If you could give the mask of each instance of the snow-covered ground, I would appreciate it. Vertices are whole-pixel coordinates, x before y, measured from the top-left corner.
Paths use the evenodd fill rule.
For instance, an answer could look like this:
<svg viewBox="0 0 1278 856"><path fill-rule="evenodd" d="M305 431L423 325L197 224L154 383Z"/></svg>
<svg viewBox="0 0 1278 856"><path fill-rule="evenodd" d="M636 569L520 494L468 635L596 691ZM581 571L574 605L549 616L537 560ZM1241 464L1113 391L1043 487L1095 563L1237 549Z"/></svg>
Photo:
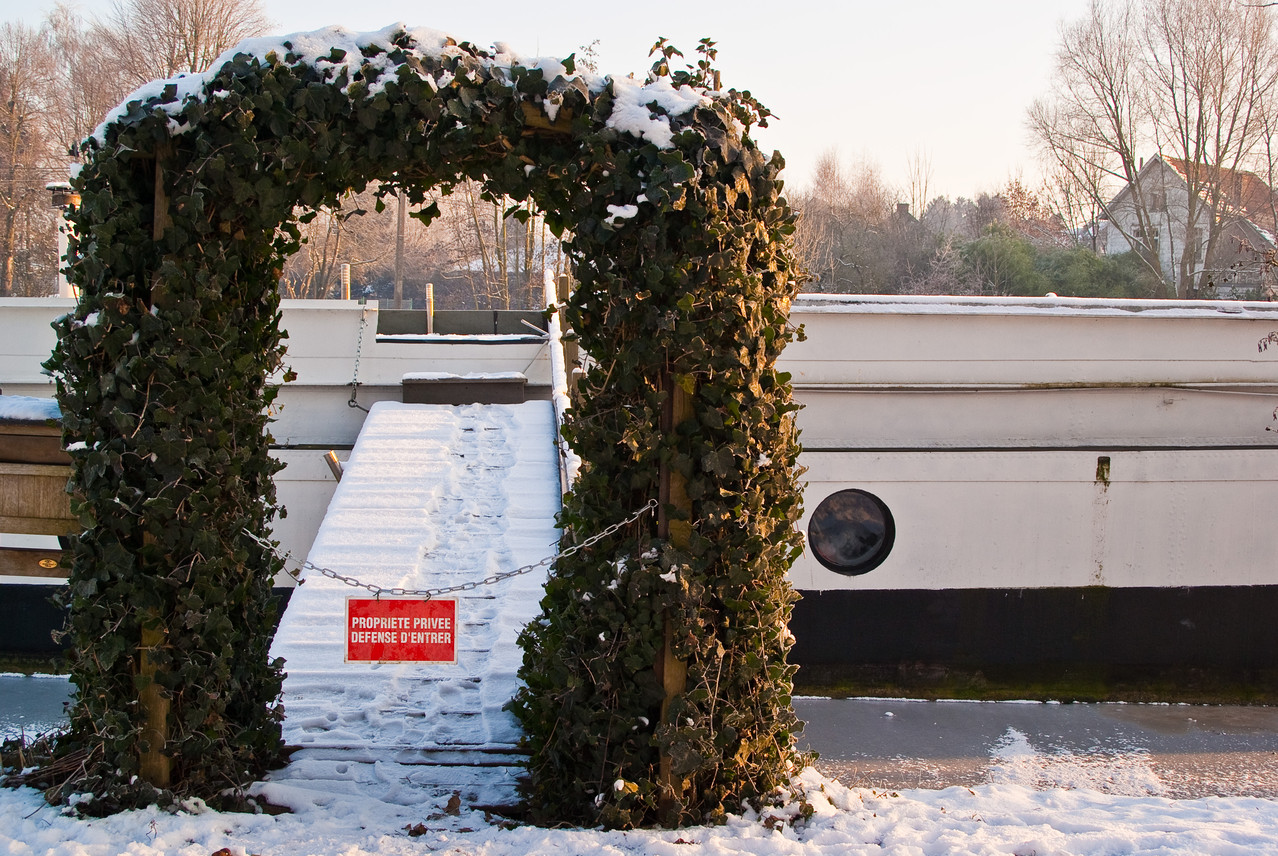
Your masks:
<svg viewBox="0 0 1278 856"><path fill-rule="evenodd" d="M751 814L719 827L630 833L512 827L463 806L456 816L428 799L411 806L375 799L336 782L290 780L259 784L254 791L294 812L276 817L202 812L172 815L152 809L98 820L75 820L46 805L33 790L0 790L0 854L209 856L225 848L234 856L348 856L434 853L507 855L728 854L1278 854L1278 801L1256 797L1170 799L1172 793L1278 793L1273 710L1263 708L1127 705L978 704L889 700L800 698L795 705L808 724L809 743L829 760L817 764L845 783L879 785L851 788L809 770L802 779L815 813L810 820L786 827ZM64 679L0 677L0 731L17 721L29 725L55 719L67 686ZM880 785L893 781L963 782L955 786L892 790ZM1205 764L1191 789L1168 765ZM38 705L33 686L49 696Z"/></svg>
<svg viewBox="0 0 1278 856"><path fill-rule="evenodd" d="M1035 788L1015 783L892 792L846 788L809 771L801 778L815 814L791 826L752 814L731 818L725 826L632 832L504 826L464 809L457 816L347 795L324 796L279 785L262 786L263 795L294 810L279 817L206 812L172 815L151 808L97 820L76 820L48 807L34 790L0 791L0 853L39 856L208 856L224 848L236 856L390 856L425 853L570 856L772 854L994 854L1023 856L1057 854L1278 854L1278 802L1254 798L1179 800L1106 794L1086 788Z"/></svg>
<svg viewBox="0 0 1278 856"><path fill-rule="evenodd" d="M795 705L808 724L807 739L826 758L818 766L857 788L804 775L815 811L811 820L786 828L753 816L735 818L725 827L626 833L503 827L497 819L463 808L455 817L428 799L411 806L380 801L337 782L290 780L257 785L256 792L294 812L277 817L206 812L174 815L149 809L100 820L75 820L44 804L37 792L0 790L0 853L105 856L114 854L208 856L226 847L233 856L405 854L627 854L1217 854L1278 852L1278 801L1254 797L1170 799L1171 794L1278 793L1273 709L1153 705L1074 705L799 698ZM0 732L20 722L28 733L56 717L67 688L66 679L0 676ZM891 790L883 782L963 783L957 786ZM1179 767L1200 765L1198 778L1188 782Z"/></svg>

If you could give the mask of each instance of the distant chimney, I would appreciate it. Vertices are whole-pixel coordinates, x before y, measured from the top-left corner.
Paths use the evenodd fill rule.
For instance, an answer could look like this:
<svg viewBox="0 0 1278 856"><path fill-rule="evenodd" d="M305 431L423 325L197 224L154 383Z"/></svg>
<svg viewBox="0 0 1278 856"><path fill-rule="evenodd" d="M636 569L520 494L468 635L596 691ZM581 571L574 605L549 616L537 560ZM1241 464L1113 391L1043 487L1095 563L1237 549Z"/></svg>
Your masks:
<svg viewBox="0 0 1278 856"><path fill-rule="evenodd" d="M903 202L897 202L897 217L906 218L910 216L910 207L909 203Z"/></svg>

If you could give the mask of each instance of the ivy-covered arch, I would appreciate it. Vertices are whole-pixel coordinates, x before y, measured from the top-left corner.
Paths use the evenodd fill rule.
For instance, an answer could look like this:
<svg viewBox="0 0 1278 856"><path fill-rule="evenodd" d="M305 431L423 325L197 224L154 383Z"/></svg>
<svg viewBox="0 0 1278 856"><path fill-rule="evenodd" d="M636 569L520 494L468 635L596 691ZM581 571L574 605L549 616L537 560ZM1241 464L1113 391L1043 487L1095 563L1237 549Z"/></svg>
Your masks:
<svg viewBox="0 0 1278 856"><path fill-rule="evenodd" d="M524 633L526 687L512 703L532 751L526 795L536 818L615 824L697 821L759 798L781 785L799 760L793 746L786 572L799 547L796 437L788 381L773 366L790 333L785 315L800 278L788 243L794 219L780 194L781 159L761 155L748 131L768 113L746 93L712 91L709 42L696 69L671 71L675 50L663 44L648 82L578 75L568 60L528 62L429 32L395 27L359 38L338 30L244 44L207 74L159 82L137 92L84 144L69 268L82 297L75 311L56 323L60 341L47 365L56 377L83 531L72 546L69 600L77 698L68 745L88 752L82 774L60 793L94 792L99 811L166 798L234 793L279 760L281 662L269 662L270 590L279 562L249 535L266 532L276 508L266 409L284 360L276 287L283 258L298 247L297 212L374 181L417 200L468 177L492 193L534 203L565 242L578 284L566 312L591 362L565 433L586 464L561 517L568 540L600 531L656 497L663 503L659 522L633 526L556 566L539 621Z"/></svg>

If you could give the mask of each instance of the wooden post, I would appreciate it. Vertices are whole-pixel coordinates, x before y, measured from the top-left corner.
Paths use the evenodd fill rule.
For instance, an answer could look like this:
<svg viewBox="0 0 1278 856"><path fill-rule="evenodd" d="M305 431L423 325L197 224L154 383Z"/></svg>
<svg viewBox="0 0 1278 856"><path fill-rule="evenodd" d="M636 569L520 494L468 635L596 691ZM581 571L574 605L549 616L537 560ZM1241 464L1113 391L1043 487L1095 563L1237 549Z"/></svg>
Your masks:
<svg viewBox="0 0 1278 856"><path fill-rule="evenodd" d="M659 495L658 537L666 540L677 549L687 550L691 537L691 502L686 491L686 478L664 464L660 472ZM686 690L687 664L673 654L674 621L667 613L663 618L663 641L655 669L664 691L660 721L666 722L671 702ZM671 436L678 426L693 416L692 397L668 372L662 380L667 393L662 416L662 433ZM671 757L663 753L660 759L659 783L661 788L661 813L668 822L675 823L687 783L673 774ZM680 512L683 519L674 519L667 511L668 506Z"/></svg>
<svg viewBox="0 0 1278 856"><path fill-rule="evenodd" d="M157 788L164 789L171 785L171 760L165 753L168 734L168 722L171 703L157 679L161 671L155 653L164 643L162 615L154 610L147 610L141 617L141 629L137 659L138 675L144 679L145 686L140 690L138 700L142 723L140 739L146 748L139 747L139 773L142 779ZM172 222L164 177L165 159L172 155L170 145L162 144L156 148L154 195L153 240L159 242ZM163 297L163 285L157 275L152 282L152 305ZM144 533L143 542L151 542L152 537Z"/></svg>
<svg viewBox="0 0 1278 856"><path fill-rule="evenodd" d="M160 670L155 659L154 652L163 645L163 633L160 629L143 626L138 664L140 676L148 680L139 693L139 704L143 719L141 739L147 746L139 751L139 771L141 778L157 788L163 789L171 786L171 758L164 752L168 734L168 721L170 702L157 680Z"/></svg>
<svg viewBox="0 0 1278 856"><path fill-rule="evenodd" d="M158 242L162 238L164 233L172 223L169 201L164 180L164 170L165 162L171 155L171 145L162 143L157 145L155 155L153 230L153 240Z"/></svg>
<svg viewBox="0 0 1278 856"><path fill-rule="evenodd" d="M161 143L156 146L154 175L153 214L153 227L152 238L154 242L159 243L172 223L169 200L164 179L164 170L165 162L171 155L171 144ZM158 270L152 275L151 298L151 306L160 305L164 299L164 285L159 278Z"/></svg>
<svg viewBox="0 0 1278 856"><path fill-rule="evenodd" d="M659 513L658 524L659 537L669 540L677 549L685 549L689 546L691 535L691 501L687 494L685 477L664 464L660 474L660 501L663 507ZM662 381L667 392L662 418L662 433L667 435L673 434L677 427L693 417L692 396L681 386L668 373ZM685 519L674 519L665 512L666 505L679 509Z"/></svg>

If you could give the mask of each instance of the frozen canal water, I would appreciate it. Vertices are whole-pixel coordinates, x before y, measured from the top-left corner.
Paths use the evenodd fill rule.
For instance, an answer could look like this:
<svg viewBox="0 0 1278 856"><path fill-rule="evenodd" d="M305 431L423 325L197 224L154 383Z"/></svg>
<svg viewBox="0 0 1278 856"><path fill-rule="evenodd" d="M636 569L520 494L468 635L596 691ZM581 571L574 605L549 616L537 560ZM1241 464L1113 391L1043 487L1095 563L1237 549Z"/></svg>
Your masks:
<svg viewBox="0 0 1278 856"><path fill-rule="evenodd" d="M1217 795L1278 798L1278 708L1230 706L936 702L903 700L808 698L795 698L796 712L807 724L803 743L820 754L818 769L847 785L883 789L934 788L1002 781L1040 788L1084 788L1125 795L1188 798ZM63 705L71 696L71 685L65 677L0 675L0 739L46 732L65 722Z"/></svg>
<svg viewBox="0 0 1278 856"><path fill-rule="evenodd" d="M71 700L72 686L67 678L58 676L40 676L0 675L0 740L14 739L22 735L30 736L45 733L64 725L66 721L64 703Z"/></svg>
<svg viewBox="0 0 1278 856"><path fill-rule="evenodd" d="M1085 788L1124 795L1187 798L1210 796L1247 796L1278 797L1278 707L1121 704L984 703L976 702L803 698L795 700L796 711L807 724L804 738L821 756L817 768L847 785L889 789L942 787L1001 781L1036 787Z"/></svg>

